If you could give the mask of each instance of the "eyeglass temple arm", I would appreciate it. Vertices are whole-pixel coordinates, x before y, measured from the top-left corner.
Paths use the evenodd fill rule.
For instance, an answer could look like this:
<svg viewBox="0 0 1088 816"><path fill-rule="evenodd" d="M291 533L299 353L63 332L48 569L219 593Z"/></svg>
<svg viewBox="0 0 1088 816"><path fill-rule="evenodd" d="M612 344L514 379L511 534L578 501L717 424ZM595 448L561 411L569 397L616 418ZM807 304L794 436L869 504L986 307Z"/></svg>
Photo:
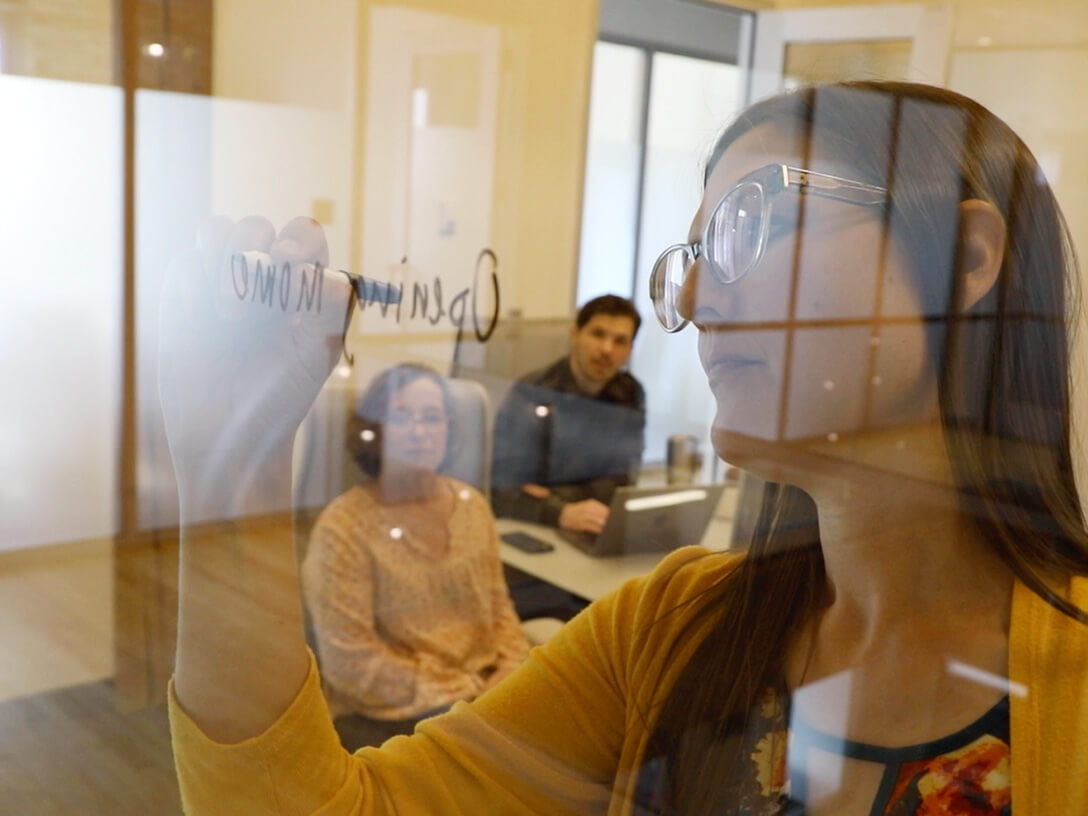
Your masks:
<svg viewBox="0 0 1088 816"><path fill-rule="evenodd" d="M784 167L785 180L788 185L796 185L801 191L829 198L865 205L877 205L885 203L887 199L887 189L844 178L791 167Z"/></svg>

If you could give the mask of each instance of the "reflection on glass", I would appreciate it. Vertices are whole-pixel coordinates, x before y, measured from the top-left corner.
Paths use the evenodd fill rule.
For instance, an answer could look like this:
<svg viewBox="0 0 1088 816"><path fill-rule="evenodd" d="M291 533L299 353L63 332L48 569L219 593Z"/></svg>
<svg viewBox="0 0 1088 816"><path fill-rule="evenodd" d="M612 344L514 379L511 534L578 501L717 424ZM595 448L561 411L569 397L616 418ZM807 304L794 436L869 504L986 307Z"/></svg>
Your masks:
<svg viewBox="0 0 1088 816"><path fill-rule="evenodd" d="M735 711L743 728L720 718L715 735L664 755L678 759L665 800L704 813L707 775L685 765L711 751L731 791L715 801L735 801L752 810L795 803L810 813L909 813L954 805L967 792L988 813L1006 812L1014 788L1032 783L1013 774L1011 731L1027 726L1024 699L1049 681L1023 664L1033 607L1064 640L1056 653L1081 649L1068 638L1088 615L1068 594L1069 576L1088 572L1088 542L1071 463L1065 290L1078 283L1060 212L1034 157L1005 124L964 98L923 86L869 84L809 89L758 104L725 132L712 154L703 201L691 230L704 244L688 250L680 277L654 289L666 329L691 321L698 330L700 355L718 403L712 436L719 455L771 482L735 588L717 599L729 609L683 671L656 727L662 746L700 726L699 705ZM766 164L798 167L801 173L836 173L887 192L868 209L805 190L742 210L729 200ZM704 693L711 666L724 670L726 653L741 674ZM775 241L749 226L748 210L782 226ZM752 340L755 326L781 337L782 355ZM1057 376L1038 376L1026 360L1051 359ZM1061 675L1082 690L1085 669L1066 664ZM777 407L784 408L774 428L752 421ZM777 637L785 658L768 653L762 637ZM657 272L667 278L674 247L663 254ZM786 585L799 595L779 608Z"/></svg>
<svg viewBox="0 0 1088 816"><path fill-rule="evenodd" d="M419 726L422 733L348 761L331 739L314 664L299 638L296 580L279 560L294 558L288 535L230 539L250 563L268 566L268 606L246 605L236 550L183 550L182 637L173 711L179 766L191 810L210 813L228 798L243 811L255 786L288 791L313 773L273 749L286 739L330 770L317 802L344 795L338 768L351 761L351 796L379 788L400 806L449 800L471 811L511 796L534 812L573 795L572 811L639 808L646 812L847 814L945 812L1006 814L1015 789L1075 809L1086 803L1043 758L1054 750L1075 751L1082 737L1088 643L1088 539L1071 465L1066 292L1076 281L1059 208L1032 155L1006 124L966 98L928 86L869 83L822 86L760 102L726 128L710 151L704 191L686 235L702 236L666 305L691 324L716 409L711 436L717 454L768 482L748 547L726 554L686 549L667 557L652 575L600 598L488 694ZM183 506L217 498L206 487L237 481L247 502L275 497L291 415L268 413L275 400L256 386L279 375L295 387L276 397L296 415L333 364L326 349L337 323L315 313L281 326L242 305L233 322L206 311L201 337L250 335L263 350L291 340L302 356L280 365L260 357L242 375L247 409L280 434L251 449L221 430L210 438L219 456L207 459L202 421L222 397L194 400L191 389L164 393ZM386 457L403 485L434 484L447 435L440 388L427 381L423 389L393 389L381 432L348 434ZM398 550L412 538L415 514L381 520L371 537ZM206 307L215 277L178 280L179 295ZM781 173L780 195L743 197L752 179ZM243 669L220 666L215 657L227 644L244 654ZM227 751L239 767L221 775L201 771ZM269 616L292 623L283 637L253 638L268 630ZM167 370L196 380L220 370L174 365ZM172 332L165 348L181 362L191 348ZM547 422L539 400L525 405L527 422ZM857 299L855 267L865 264L867 294ZM376 671L380 663L365 655L351 676ZM393 681L390 690L407 697L408 683ZM261 666L282 665L282 674L269 678ZM474 784L457 785L469 766Z"/></svg>
<svg viewBox="0 0 1088 816"><path fill-rule="evenodd" d="M649 116L645 206L636 214L626 196L611 217L643 222L648 240L624 244L607 225L593 250L647 273L662 250L676 244L654 304L677 335L643 329L634 369L650 391L649 462L663 456L666 435L705 435L756 484L750 533L736 551L590 557L556 536L530 553L496 542L483 504L466 531L463 492L429 440L444 431L454 453L487 438L486 414L471 431L417 392L355 439L390 445L391 473L430 473L417 494L382 495L351 516L399 563L356 561L325 583L348 588L314 619L366 629L366 597L395 660L352 666L350 637L327 637L321 666L307 651L297 549L318 509L358 486L343 480L345 427L370 376L406 359L466 370L449 304L481 256L502 280L503 311L494 341L479 355L497 407L512 378L555 359L568 343L597 3L569 0L266 3L206 3L140 4L0 2L4 249L0 426L0 811L35 814L155 812L204 815L282 812L756 814L1009 816L1086 813L1088 541L1073 471L1088 461L1075 423L1084 413L1084 318L1071 295L1080 279L1066 242L1084 250L1088 212L1083 109L1088 9L1066 2L1060 15L1004 0L957 4L947 84L985 102L998 116L940 90L891 86L831 87L755 107L733 128L733 74L688 55L654 58L652 97L602 92L593 105ZM491 689L490 657L463 660L471 621L496 621L498 558L524 569L522 589L548 584L584 610ZM749 189L721 213L722 255L691 250L729 188L774 164L884 189L888 199L861 207L802 188L766 203ZM419 723L419 733L352 757L342 750L325 705L341 691L391 694L367 719L402 724L435 712L427 684L473 699ZM222 245L243 224L238 250L300 261L312 286L315 255L330 265L320 309L282 310L281 291L231 280ZM894 76L903 53L800 47L786 55L793 77ZM407 290L404 311L356 310L345 346L347 270L376 277L414 264L420 291ZM604 419L570 437L568 449L597 459L616 424ZM447 560L442 537L488 548L485 570ZM702 543L724 546L732 513L724 508ZM116 88L126 57L139 59L140 79ZM414 604L401 603L393 577L405 565ZM679 7L659 0L617 0L625 9ZM734 278L712 274L710 258L746 271ZM643 276L636 290L643 316L652 314ZM313 541L337 533L331 510ZM433 649L401 647L426 630ZM479 625L480 642L494 643L497 625ZM170 674L173 747L164 704ZM612 192L636 187L616 170Z"/></svg>

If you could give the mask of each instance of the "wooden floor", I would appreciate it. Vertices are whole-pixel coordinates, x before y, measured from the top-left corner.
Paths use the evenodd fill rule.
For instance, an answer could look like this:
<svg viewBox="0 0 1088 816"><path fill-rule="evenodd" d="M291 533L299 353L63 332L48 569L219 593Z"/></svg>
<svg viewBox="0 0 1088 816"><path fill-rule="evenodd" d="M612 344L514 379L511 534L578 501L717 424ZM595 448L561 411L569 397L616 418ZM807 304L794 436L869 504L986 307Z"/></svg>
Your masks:
<svg viewBox="0 0 1088 816"><path fill-rule="evenodd" d="M181 813L164 706L129 711L117 701L113 686L113 590L112 541L102 540L0 554L0 816L173 816Z"/></svg>
<svg viewBox="0 0 1088 816"><path fill-rule="evenodd" d="M0 816L180 816L181 810L164 706L129 713L118 708L110 681L100 681L0 703Z"/></svg>
<svg viewBox="0 0 1088 816"><path fill-rule="evenodd" d="M112 542L106 539L0 553L0 702L46 691L80 685L113 676L113 579ZM0 741L6 742L1 732Z"/></svg>

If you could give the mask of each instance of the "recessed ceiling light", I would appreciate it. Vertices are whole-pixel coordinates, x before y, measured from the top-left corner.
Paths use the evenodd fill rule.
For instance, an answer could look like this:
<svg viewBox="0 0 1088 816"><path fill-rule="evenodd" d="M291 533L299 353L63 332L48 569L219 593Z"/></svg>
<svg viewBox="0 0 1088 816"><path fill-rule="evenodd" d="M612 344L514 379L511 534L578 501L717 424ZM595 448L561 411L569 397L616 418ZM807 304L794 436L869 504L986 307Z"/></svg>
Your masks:
<svg viewBox="0 0 1088 816"><path fill-rule="evenodd" d="M155 42L149 44L146 48L147 54L152 57L158 58L163 56L165 52L164 46L160 43Z"/></svg>

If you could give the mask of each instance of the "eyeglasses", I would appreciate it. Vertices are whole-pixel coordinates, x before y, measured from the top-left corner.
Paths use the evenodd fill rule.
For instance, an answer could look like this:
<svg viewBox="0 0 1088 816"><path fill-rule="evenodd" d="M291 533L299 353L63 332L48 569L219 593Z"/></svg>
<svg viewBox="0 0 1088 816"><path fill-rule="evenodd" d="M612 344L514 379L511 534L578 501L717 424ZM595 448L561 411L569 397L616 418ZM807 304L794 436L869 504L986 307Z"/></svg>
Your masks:
<svg viewBox="0 0 1088 816"><path fill-rule="evenodd" d="M650 278L650 294L658 320L667 332L679 332L689 321L680 315L678 304L681 291L695 260L701 256L715 280L726 285L739 281L758 265L765 252L771 230L771 211L773 198L788 189L794 189L798 194L818 196L866 206L883 205L887 199L887 189L856 181L775 163L744 176L715 204L698 242L673 245L664 250L655 262Z"/></svg>
<svg viewBox="0 0 1088 816"><path fill-rule="evenodd" d="M420 425L426 433L433 433L447 426L447 419L445 415L437 411L426 411L420 415L406 411L393 411L388 417L385 424L399 430L411 430Z"/></svg>

